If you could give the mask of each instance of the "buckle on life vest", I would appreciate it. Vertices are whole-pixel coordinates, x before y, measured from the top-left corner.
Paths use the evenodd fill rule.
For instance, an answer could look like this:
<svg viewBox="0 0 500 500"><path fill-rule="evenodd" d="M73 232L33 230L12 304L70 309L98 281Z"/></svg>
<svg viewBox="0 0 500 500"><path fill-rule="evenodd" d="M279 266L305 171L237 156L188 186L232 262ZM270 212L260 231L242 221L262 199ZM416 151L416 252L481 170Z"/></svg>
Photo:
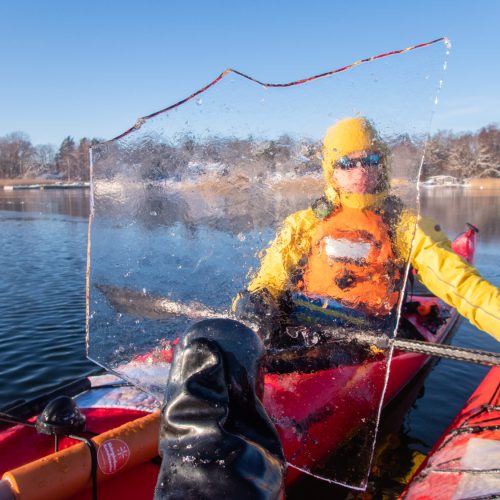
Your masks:
<svg viewBox="0 0 500 500"><path fill-rule="evenodd" d="M357 280L357 276L352 272L350 272L346 270L346 271L342 276L335 279L335 282L339 289L343 290L347 289L351 287L355 284Z"/></svg>
<svg viewBox="0 0 500 500"><path fill-rule="evenodd" d="M322 220L328 217L332 213L334 209L334 205L325 197L321 197L313 203L311 207L316 218Z"/></svg>

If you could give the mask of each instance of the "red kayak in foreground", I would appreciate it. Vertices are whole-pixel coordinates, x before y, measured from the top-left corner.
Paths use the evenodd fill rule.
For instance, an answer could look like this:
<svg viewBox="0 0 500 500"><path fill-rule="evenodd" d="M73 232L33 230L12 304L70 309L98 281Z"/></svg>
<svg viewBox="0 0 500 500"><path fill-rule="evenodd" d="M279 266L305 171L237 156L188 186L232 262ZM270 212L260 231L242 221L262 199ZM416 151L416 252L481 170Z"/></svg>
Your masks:
<svg viewBox="0 0 500 500"><path fill-rule="evenodd" d="M500 367L493 367L431 451L401 497L406 500L457 499L500 498Z"/></svg>
<svg viewBox="0 0 500 500"><path fill-rule="evenodd" d="M326 369L305 372L274 368L265 375L264 404L280 435L287 460L295 465L288 470L287 485L291 485L303 471L324 470L329 467L341 467L342 449L348 453L349 443L359 435L360 422L373 415L373 395L382 394L385 381L387 361L383 353L376 350L367 358L331 365ZM157 459L159 418L157 412L161 402L112 376L106 375L85 382L69 391L86 416L86 434L96 445L98 490L101 498L152 498L159 467ZM6 485L22 498L89 498L92 482L90 477L91 463L87 446L69 437L59 437L54 451L54 437L37 433L33 427L14 425L0 432L0 470ZM407 303L411 304L404 313L405 334L438 344L445 341L457 319L457 312L426 291L408 294ZM393 354L383 404L389 403L431 359L421 354L401 352L396 350ZM23 418L35 415L44 408L39 405L19 405L4 409L5 413ZM471 229L464 235L474 242L474 233ZM339 405L346 394L351 405ZM469 249L468 260L473 258L474 244ZM163 355L164 361L170 355L167 350ZM338 458L331 462L332 451ZM317 350L326 348L318 345Z"/></svg>

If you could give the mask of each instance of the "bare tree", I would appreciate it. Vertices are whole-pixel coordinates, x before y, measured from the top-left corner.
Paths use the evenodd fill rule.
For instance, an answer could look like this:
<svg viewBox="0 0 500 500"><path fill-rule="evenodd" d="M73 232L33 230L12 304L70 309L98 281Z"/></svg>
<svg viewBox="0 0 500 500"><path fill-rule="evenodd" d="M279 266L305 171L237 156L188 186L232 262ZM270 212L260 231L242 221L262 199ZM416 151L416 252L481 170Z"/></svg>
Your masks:
<svg viewBox="0 0 500 500"><path fill-rule="evenodd" d="M56 155L55 160L57 173L69 180L74 179L78 164L78 153L76 148L74 139L68 135L62 142Z"/></svg>
<svg viewBox="0 0 500 500"><path fill-rule="evenodd" d="M492 125L481 129L477 137L477 148L476 175L480 177L500 177L500 131Z"/></svg>
<svg viewBox="0 0 500 500"><path fill-rule="evenodd" d="M29 168L33 147L28 136L21 132L15 132L0 138L0 176L7 178L11 178L22 177Z"/></svg>
<svg viewBox="0 0 500 500"><path fill-rule="evenodd" d="M474 175L477 155L474 137L470 134L463 134L449 141L448 150L449 148L449 155L445 172L453 176L461 179L470 177Z"/></svg>
<svg viewBox="0 0 500 500"><path fill-rule="evenodd" d="M426 146L423 166L422 171L422 177L425 178L430 176L442 174L445 170L449 155L449 142L451 133L440 131L429 139Z"/></svg>
<svg viewBox="0 0 500 500"><path fill-rule="evenodd" d="M394 177L398 178L411 180L415 178L422 155L423 151L422 142L416 142L406 134L399 137L390 145L391 156L391 173Z"/></svg>
<svg viewBox="0 0 500 500"><path fill-rule="evenodd" d="M130 169L146 165L147 169L141 170L148 179L178 179L189 178L192 174L224 177L230 174L263 179L289 173L301 175L317 174L321 171L319 154L321 150L320 142L302 142L286 135L273 140L256 139L250 135L245 139L213 137L206 138L200 142L195 136L188 134L178 137L172 142L166 142L159 134L138 142L127 154ZM500 177L500 129L495 125L488 125L477 132L456 134L448 131L439 131L427 141L422 178L446 173L459 178L480 177ZM89 180L89 147L99 142L95 139L81 138L78 143L70 136L64 139L56 153L51 145L33 146L28 136L20 131L0 138L0 177L8 178L25 177L37 177L53 173L70 180ZM390 141L389 146L391 151L393 174L399 177L408 177L419 161L424 142L423 138L401 135ZM121 145L117 144L115 154L119 151Z"/></svg>

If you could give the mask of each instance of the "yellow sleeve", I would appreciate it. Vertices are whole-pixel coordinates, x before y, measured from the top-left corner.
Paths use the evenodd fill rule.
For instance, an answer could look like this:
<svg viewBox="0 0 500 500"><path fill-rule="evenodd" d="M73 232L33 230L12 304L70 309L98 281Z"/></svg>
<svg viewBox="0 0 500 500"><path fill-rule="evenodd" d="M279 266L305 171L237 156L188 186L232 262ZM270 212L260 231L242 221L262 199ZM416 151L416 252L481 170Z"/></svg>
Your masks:
<svg viewBox="0 0 500 500"><path fill-rule="evenodd" d="M299 265L301 259L309 254L310 250L312 232L318 221L311 208L291 214L284 222L281 229L274 240L267 249L261 259L260 268L253 277L247 289L251 292L267 289L275 298L286 289L291 274Z"/></svg>
<svg viewBox="0 0 500 500"><path fill-rule="evenodd" d="M432 293L454 308L474 325L492 336L500 341L500 290L496 287L481 277L477 270L452 250L450 241L433 219L420 217L416 226L411 258L411 263L416 270L421 281ZM414 221L416 216L407 214L403 215L408 221L412 216ZM404 246L409 245L407 240Z"/></svg>

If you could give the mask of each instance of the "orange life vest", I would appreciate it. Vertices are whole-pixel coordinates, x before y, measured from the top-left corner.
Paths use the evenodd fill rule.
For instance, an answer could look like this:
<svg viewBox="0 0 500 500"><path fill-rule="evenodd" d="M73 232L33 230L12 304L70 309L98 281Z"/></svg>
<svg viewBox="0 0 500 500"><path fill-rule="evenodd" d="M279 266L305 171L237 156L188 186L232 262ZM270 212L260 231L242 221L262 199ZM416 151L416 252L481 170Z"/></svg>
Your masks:
<svg viewBox="0 0 500 500"><path fill-rule="evenodd" d="M398 301L398 294L396 290L401 274L396 262L387 225L379 214L369 210L347 207L343 207L326 218L316 228L311 239L311 253L303 269L302 282L298 286L305 294L331 298L349 307L355 308L374 315L388 315Z"/></svg>

